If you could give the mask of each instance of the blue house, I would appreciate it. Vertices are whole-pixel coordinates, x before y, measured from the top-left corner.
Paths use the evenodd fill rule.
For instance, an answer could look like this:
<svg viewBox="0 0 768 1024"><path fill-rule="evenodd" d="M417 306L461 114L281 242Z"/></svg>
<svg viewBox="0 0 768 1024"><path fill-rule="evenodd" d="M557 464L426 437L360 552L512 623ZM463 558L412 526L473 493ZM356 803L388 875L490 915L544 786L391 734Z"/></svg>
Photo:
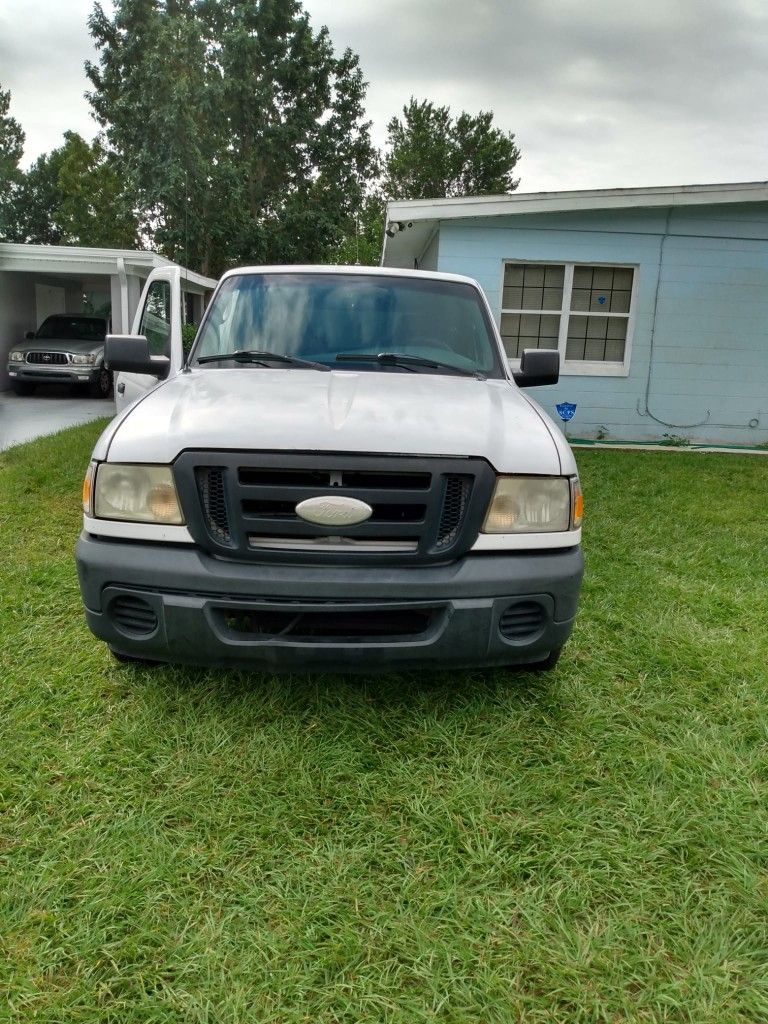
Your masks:
<svg viewBox="0 0 768 1024"><path fill-rule="evenodd" d="M576 402L577 410L568 434L622 440L658 440L668 435L692 440L754 445L768 442L768 182L599 190L393 202L389 204L382 265L461 273L477 279L485 291L513 367L524 348L559 348L562 378L556 387L539 389L534 396L553 416L556 402Z"/></svg>

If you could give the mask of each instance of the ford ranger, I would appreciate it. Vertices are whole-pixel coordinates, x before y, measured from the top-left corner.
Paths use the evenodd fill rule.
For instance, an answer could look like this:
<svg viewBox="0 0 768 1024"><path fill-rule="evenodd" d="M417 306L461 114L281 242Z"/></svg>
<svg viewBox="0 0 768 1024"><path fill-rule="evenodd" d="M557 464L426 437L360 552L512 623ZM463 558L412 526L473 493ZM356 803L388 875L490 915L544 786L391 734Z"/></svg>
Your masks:
<svg viewBox="0 0 768 1024"><path fill-rule="evenodd" d="M476 281L455 275L378 268L251 267L230 271L220 280L187 356L182 349L179 268L157 269L148 280L131 334L107 337L105 362L116 375L118 413L97 442L83 487L84 524L75 555L88 625L119 659L243 666L281 670L393 670L443 666L554 666L574 623L583 568L581 546L582 497L574 457L560 431L522 389L558 380L558 352L538 349L525 351L519 369L511 370L487 300Z"/></svg>

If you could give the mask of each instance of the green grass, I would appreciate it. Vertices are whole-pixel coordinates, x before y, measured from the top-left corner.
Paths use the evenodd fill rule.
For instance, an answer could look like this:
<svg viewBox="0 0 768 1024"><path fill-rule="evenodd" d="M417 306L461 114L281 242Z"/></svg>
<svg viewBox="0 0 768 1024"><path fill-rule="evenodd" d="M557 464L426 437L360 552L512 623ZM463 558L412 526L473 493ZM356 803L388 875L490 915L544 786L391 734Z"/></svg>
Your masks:
<svg viewBox="0 0 768 1024"><path fill-rule="evenodd" d="M390 678L282 678L175 668L141 669L117 665L84 626L73 564L80 482L98 426L88 425L0 456L0 637L0 1021L247 1024L585 1022L755 1022L768 1020L768 868L766 464L758 457L605 451L578 454L588 502L585 594L574 638L551 676L458 673Z"/></svg>

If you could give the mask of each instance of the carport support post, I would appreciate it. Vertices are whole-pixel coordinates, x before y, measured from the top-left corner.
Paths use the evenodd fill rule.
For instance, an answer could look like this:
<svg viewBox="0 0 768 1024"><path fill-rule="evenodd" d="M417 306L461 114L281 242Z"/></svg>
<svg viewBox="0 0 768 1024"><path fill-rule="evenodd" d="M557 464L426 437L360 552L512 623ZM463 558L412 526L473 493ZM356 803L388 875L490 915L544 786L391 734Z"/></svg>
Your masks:
<svg viewBox="0 0 768 1024"><path fill-rule="evenodd" d="M127 277L125 271L124 261L121 256L117 261L118 275L110 275L110 281L112 333L129 333L131 328L129 320Z"/></svg>

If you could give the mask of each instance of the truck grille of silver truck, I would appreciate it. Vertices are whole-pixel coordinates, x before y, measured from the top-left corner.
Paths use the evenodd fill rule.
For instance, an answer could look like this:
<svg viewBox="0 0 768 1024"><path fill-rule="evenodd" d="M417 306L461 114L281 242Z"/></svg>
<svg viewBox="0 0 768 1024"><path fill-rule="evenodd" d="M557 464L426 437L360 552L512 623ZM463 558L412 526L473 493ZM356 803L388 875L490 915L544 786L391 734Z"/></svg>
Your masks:
<svg viewBox="0 0 768 1024"><path fill-rule="evenodd" d="M69 357L67 353L54 351L31 351L27 353L26 360L27 363L41 365L67 365L69 362Z"/></svg>
<svg viewBox="0 0 768 1024"><path fill-rule="evenodd" d="M487 507L495 476L490 466L482 459L385 456L186 452L176 460L175 474L189 528L197 543L219 556L247 560L260 560L340 562L396 561L400 563L442 561L461 556L474 542ZM374 510L366 521L352 526L322 526L305 521L296 512L296 505L309 497L346 495L365 502Z"/></svg>

